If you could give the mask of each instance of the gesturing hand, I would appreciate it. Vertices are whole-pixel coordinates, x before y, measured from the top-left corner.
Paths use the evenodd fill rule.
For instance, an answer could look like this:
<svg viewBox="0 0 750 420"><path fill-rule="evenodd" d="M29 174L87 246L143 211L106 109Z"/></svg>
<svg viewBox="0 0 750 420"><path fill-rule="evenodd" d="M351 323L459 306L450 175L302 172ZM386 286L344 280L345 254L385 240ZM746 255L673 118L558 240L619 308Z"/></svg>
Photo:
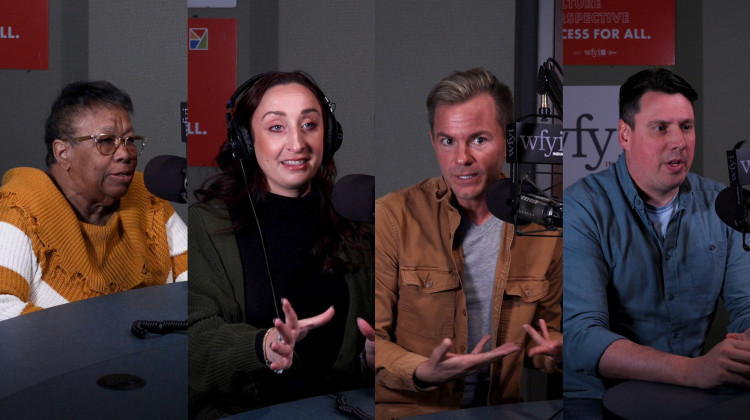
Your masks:
<svg viewBox="0 0 750 420"><path fill-rule="evenodd" d="M541 331L541 335L531 326L527 324L522 325L524 329L538 345L530 349L527 353L528 357L532 357L538 354L543 354L549 357L557 363L563 363L563 339L552 341L550 340L546 323L543 319L539 319L539 323Z"/></svg>
<svg viewBox="0 0 750 420"><path fill-rule="evenodd" d="M514 343L506 343L494 349L483 353L482 349L490 339L490 336L484 336L477 344L470 354L461 355L448 352L452 345L452 341L447 337L433 350L429 359L417 366L414 376L417 380L427 385L436 385L472 374L482 368L507 355L520 350L519 346Z"/></svg>
<svg viewBox="0 0 750 420"><path fill-rule="evenodd" d="M364 335L366 339L365 346L365 359L367 366L370 370L374 370L375 356L375 332L368 322L361 318L357 318L357 322L360 332Z"/></svg>
<svg viewBox="0 0 750 420"><path fill-rule="evenodd" d="M279 318L274 319L274 327L268 333L264 344L266 360L270 362L269 368L275 371L281 370L282 371L291 367L293 360L295 342L303 340L310 330L324 325L330 321L334 315L334 308L332 306L322 313L312 317L298 320L296 313L287 299L282 299L282 308L285 315L285 321L282 322Z"/></svg>

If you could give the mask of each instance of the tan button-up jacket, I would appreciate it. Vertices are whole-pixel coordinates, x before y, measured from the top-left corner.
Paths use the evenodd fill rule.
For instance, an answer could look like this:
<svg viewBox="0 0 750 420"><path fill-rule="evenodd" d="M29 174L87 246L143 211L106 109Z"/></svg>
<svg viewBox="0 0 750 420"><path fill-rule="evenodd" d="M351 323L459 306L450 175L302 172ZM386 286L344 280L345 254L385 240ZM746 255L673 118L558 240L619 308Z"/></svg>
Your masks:
<svg viewBox="0 0 750 420"><path fill-rule="evenodd" d="M452 353L468 353L476 343L467 343L468 330L466 304L463 282L463 259L460 244L453 240L462 216L452 203L453 195L442 178L431 178L411 187L387 195L376 201L375 210L375 246L376 412L377 419L395 418L460 408L464 384L462 379L425 389L415 385L413 376L417 366L427 360L433 349L446 337L453 339ZM507 342L515 342L523 349L492 364L488 404L520 401L520 383L524 355L534 343L522 328L523 323L538 326L538 318L547 321L551 340L560 338L562 279L562 238L516 236L513 224L504 225L498 257L493 297L492 334L491 344L493 348ZM533 363L546 371L559 371L552 361L539 355ZM542 229L535 225L527 225L526 230Z"/></svg>

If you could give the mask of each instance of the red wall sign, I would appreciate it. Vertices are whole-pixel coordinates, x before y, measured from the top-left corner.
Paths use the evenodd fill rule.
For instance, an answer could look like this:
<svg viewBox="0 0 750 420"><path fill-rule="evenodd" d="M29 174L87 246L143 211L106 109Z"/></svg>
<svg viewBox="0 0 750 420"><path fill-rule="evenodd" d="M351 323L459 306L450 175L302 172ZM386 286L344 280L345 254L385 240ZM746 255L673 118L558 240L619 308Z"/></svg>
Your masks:
<svg viewBox="0 0 750 420"><path fill-rule="evenodd" d="M565 65L675 65L675 0L563 0L563 48Z"/></svg>
<svg viewBox="0 0 750 420"><path fill-rule="evenodd" d="M0 68L7 69L48 70L48 39L49 33L48 20L48 0L27 0L23 1L11 0L0 0Z"/></svg>
<svg viewBox="0 0 750 420"><path fill-rule="evenodd" d="M225 121L226 105L237 85L237 19L202 19L188 19L188 107L186 124L188 144L188 166L212 166L221 146L226 140L226 125Z"/></svg>

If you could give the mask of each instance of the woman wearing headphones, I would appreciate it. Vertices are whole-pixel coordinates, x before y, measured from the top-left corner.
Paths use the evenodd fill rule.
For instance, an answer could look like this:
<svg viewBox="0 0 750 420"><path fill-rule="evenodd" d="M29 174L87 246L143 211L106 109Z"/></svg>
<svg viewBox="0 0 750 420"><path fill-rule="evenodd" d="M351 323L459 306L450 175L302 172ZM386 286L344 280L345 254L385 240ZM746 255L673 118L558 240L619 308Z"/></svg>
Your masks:
<svg viewBox="0 0 750 420"><path fill-rule="evenodd" d="M341 390L372 386L372 367L374 363L374 332L370 326L374 317L372 233L370 227L345 220L335 213L330 198L336 171L332 156L342 142L341 129L325 96L310 77L301 72L273 72L254 77L240 87L228 103L228 138L216 160L222 171L195 193L199 203L189 209L189 272L189 416L211 418L273 404Z"/></svg>

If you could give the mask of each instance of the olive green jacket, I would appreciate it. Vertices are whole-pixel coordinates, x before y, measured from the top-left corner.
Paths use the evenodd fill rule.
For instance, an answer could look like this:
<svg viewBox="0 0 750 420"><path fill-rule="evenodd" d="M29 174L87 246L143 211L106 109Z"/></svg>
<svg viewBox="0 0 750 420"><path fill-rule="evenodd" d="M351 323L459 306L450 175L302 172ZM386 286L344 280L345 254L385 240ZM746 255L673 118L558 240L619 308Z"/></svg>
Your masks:
<svg viewBox="0 0 750 420"><path fill-rule="evenodd" d="M264 385L264 379L273 374L256 354L255 341L262 340L266 329L259 329L245 322L244 278L240 255L227 209L200 204L189 208L189 269L191 276L188 295L189 320L189 379L189 415L194 418L213 418L259 407L265 404L257 398L257 389ZM362 367L359 357L364 348L364 338L359 332L355 319L359 316L372 324L374 317L373 288L374 274L372 247L371 241L363 241L364 250L347 252L341 258L347 262L343 276L348 285L350 300L344 339L337 358L329 373L329 381L340 381L344 389L372 386L372 374Z"/></svg>

